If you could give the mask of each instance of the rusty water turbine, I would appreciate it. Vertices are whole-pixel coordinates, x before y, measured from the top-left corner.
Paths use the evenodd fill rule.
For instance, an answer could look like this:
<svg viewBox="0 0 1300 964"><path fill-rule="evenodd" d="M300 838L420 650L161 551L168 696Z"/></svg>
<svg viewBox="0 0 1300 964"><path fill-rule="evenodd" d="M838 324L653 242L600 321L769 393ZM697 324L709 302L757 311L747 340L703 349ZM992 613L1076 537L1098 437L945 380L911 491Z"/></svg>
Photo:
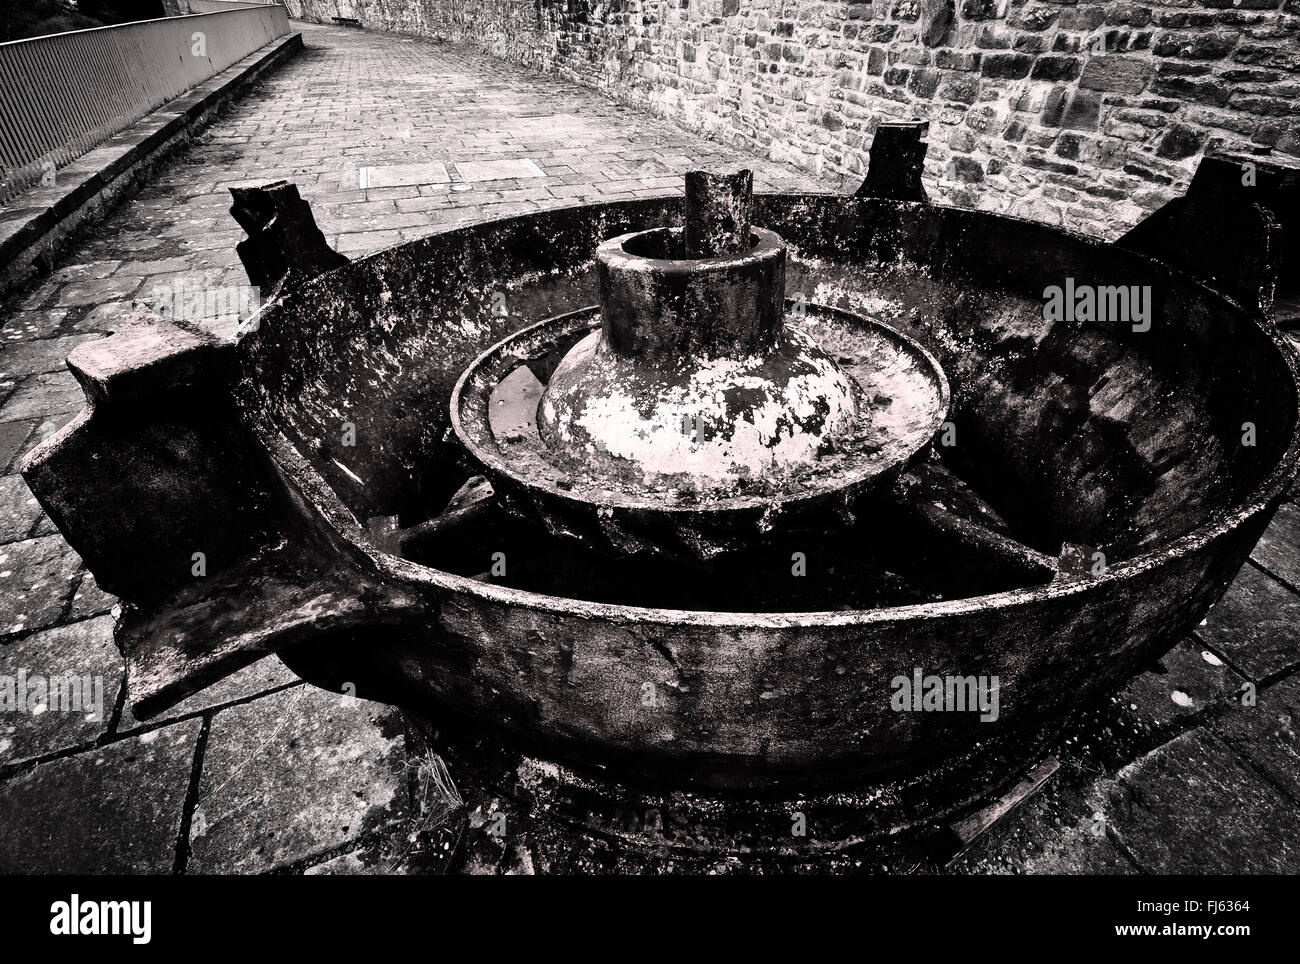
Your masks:
<svg viewBox="0 0 1300 964"><path fill-rule="evenodd" d="M329 250L292 184L237 190L235 213L250 235L238 248L252 281L273 295L237 345L139 311L68 358L87 395L87 409L23 461L27 483L103 587L125 601L115 636L126 658L132 710L145 718L271 652L306 677L473 730L480 754L444 749L461 780L497 781L545 814L609 830L609 782L663 816L663 828L609 831L646 847L834 849L960 812L1015 782L1053 731L1076 709L1096 703L1183 638L1224 593L1296 476L1297 362L1273 324L1274 303L1295 298L1298 174L1256 158L1257 183L1244 187L1237 159L1205 157L1187 191L1112 245L1014 218L930 205L921 186L924 125L882 125L876 133L867 180L854 196L787 193L754 196L753 221L785 240L785 313L858 385L889 366L857 353L864 339L916 364L905 384L868 413L920 411L912 440L860 477L868 452L799 512L799 471L758 473L778 511L750 516L740 484L698 492L699 507L647 497L642 473L618 477L601 423L559 403L541 421L536 462L504 456L519 446L487 409L556 381L582 386L585 400L609 398L630 358L617 355L619 279L667 250L685 214L681 198L652 198L551 210L437 233L352 262ZM1000 714L901 712L891 706L891 679L925 674L999 677ZM1065 284L1150 286L1152 326L1044 319L1043 290ZM596 326L610 308L608 370L562 361ZM707 829L718 796L747 801L743 829ZM954 444L925 447L946 406ZM807 838L789 837L790 798L808 818ZM724 437L721 419L704 418L701 443ZM809 575L792 578L793 554L805 553ZM1230 270L1206 252L1234 250ZM194 553L206 555L206 576L194 577ZM501 492L474 480L486 469Z"/></svg>

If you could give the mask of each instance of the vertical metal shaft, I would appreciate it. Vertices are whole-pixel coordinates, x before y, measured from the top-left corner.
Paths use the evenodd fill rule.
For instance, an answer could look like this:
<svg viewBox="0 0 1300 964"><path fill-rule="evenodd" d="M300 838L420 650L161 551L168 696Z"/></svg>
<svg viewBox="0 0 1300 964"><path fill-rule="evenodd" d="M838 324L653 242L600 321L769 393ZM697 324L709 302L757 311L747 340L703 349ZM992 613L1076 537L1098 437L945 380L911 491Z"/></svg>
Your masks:
<svg viewBox="0 0 1300 964"><path fill-rule="evenodd" d="M685 175L686 209L684 238L686 259L745 253L751 246L750 224L752 200L752 170L742 170L731 174L714 174L703 171L689 171Z"/></svg>

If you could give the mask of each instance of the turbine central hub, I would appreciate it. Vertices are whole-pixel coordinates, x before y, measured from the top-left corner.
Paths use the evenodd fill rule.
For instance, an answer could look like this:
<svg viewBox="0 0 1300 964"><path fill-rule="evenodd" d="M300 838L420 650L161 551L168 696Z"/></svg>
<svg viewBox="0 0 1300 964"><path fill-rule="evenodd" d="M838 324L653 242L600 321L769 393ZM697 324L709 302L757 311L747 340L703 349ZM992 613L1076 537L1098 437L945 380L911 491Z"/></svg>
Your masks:
<svg viewBox="0 0 1300 964"><path fill-rule="evenodd" d="M686 229L660 228L614 237L596 249L602 326L575 345L552 374L539 410L539 429L546 443L577 462L597 461L649 484L669 483L703 495L733 490L740 481L764 477L770 480L811 465L858 429L859 392L855 384L809 336L787 322L784 305L785 245L775 233L747 226L745 250L699 258L688 257Z"/></svg>
<svg viewBox="0 0 1300 964"><path fill-rule="evenodd" d="M453 425L468 451L478 459L509 511L539 520L552 533L628 554L651 552L708 559L753 544L786 522L815 525L847 519L868 487L887 481L923 451L947 412L947 383L931 355L910 339L874 319L810 303L796 314L785 298L786 245L777 234L750 225L752 178L748 171L728 176L688 173L684 227L658 227L607 239L594 252L600 304L539 322L506 338L473 362L452 394Z"/></svg>

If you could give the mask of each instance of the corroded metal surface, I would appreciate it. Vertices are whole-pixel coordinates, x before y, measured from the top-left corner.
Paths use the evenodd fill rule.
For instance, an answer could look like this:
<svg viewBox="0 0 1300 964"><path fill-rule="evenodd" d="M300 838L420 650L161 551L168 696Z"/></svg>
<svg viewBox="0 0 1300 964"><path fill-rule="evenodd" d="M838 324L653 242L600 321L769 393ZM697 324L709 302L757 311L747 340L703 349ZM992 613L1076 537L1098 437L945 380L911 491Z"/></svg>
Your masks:
<svg viewBox="0 0 1300 964"><path fill-rule="evenodd" d="M753 175L748 169L729 174L715 174L704 171L688 171L685 175L686 208L683 228L685 256L689 258L703 258L729 254L742 254L750 248Z"/></svg>
<svg viewBox="0 0 1300 964"><path fill-rule="evenodd" d="M545 401L539 406L540 382L522 382L518 374L529 362L595 339L593 309L575 312L523 330L477 358L452 393L453 428L472 455L493 474L512 509L557 533L629 553L656 551L707 559L740 548L794 522L834 526L844 519L869 487L890 485L901 469L918 458L946 415L948 386L932 357L917 344L884 325L858 315L814 305L801 305L799 337L835 347L838 372L851 379L863 406L861 435L802 463L752 474L711 476L697 463L713 454L683 432L684 464L675 471L630 471L628 465L656 466L655 454L633 427L601 439L610 449L601 458L560 456L531 416L547 414ZM725 468L734 465L735 440L728 434L729 458L715 460ZM703 483L693 477L687 485L679 477L686 469L704 473ZM611 387L636 385L632 377L608 380ZM548 380L552 387L563 373L562 367ZM511 418L517 407L528 417ZM708 441L720 437L709 429ZM518 404L511 394L519 386Z"/></svg>
<svg viewBox="0 0 1300 964"><path fill-rule="evenodd" d="M307 204L300 196L296 186L283 180L262 186L230 188L234 201L230 214L250 236L235 247L250 281L268 292L291 274L309 278L348 263L348 258L330 249Z"/></svg>
<svg viewBox="0 0 1300 964"><path fill-rule="evenodd" d="M871 148L871 161L865 178L858 192L860 196L900 201L926 201L926 195L922 182L923 165L927 145L922 139L929 130L929 122L906 121L902 122L882 122L878 127Z"/></svg>
<svg viewBox="0 0 1300 964"><path fill-rule="evenodd" d="M505 489L506 504L559 535L592 541L622 553L686 554L702 560L748 548L798 515L806 526L818 525L807 513L830 504L846 520L869 485L889 481L925 447L947 413L948 388L935 360L919 345L879 322L838 310L785 302L786 245L779 234L750 225L751 172L730 176L688 173L685 226L626 233L596 246L600 327L584 332L582 313L571 313L526 329L485 352L470 365L451 396L452 424L460 442ZM542 384L536 374L558 353L563 356ZM835 525L836 512L823 512L821 525Z"/></svg>

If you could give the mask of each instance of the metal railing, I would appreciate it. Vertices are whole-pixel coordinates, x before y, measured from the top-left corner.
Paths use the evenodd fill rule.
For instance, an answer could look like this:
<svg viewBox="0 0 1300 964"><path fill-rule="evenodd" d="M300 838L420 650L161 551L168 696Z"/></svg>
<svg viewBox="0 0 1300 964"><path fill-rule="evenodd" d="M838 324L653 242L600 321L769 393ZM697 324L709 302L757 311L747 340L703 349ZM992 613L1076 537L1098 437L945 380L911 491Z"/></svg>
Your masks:
<svg viewBox="0 0 1300 964"><path fill-rule="evenodd" d="M56 176L56 171L161 106L290 31L287 12L281 4L218 4L218 0L196 0L214 11L63 33L0 44L0 203L6 203L23 190Z"/></svg>
<svg viewBox="0 0 1300 964"><path fill-rule="evenodd" d="M189 13L204 13L268 5L257 0L178 0Z"/></svg>

